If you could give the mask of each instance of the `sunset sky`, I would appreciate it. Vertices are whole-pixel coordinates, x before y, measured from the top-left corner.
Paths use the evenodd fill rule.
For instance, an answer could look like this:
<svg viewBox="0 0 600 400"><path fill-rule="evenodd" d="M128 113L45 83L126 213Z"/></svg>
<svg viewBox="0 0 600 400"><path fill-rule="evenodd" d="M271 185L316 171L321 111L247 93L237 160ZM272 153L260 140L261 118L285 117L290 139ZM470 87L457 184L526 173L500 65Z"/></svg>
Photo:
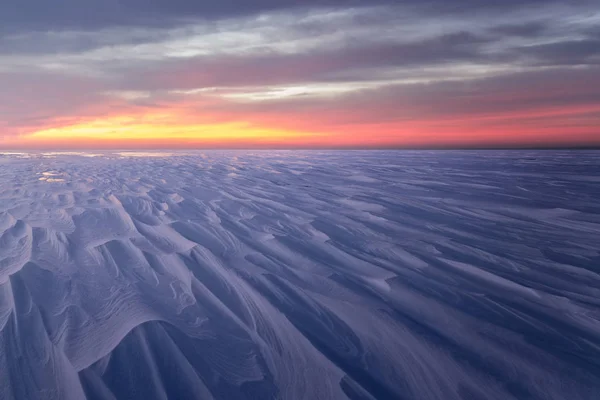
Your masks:
<svg viewBox="0 0 600 400"><path fill-rule="evenodd" d="M0 2L0 148L360 147L415 147L600 145L600 8L597 1L508 0L502 1L466 0L210 0L10 0Z"/></svg>

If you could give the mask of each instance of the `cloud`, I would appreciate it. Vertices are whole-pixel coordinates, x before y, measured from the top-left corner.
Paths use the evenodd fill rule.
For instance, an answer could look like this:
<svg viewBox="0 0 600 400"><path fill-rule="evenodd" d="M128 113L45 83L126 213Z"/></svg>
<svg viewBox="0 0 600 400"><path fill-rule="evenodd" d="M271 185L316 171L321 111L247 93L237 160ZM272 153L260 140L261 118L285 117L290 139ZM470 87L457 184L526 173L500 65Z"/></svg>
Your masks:
<svg viewBox="0 0 600 400"><path fill-rule="evenodd" d="M62 0L65 9L40 0L25 0L28 10L15 3L0 3L0 135L25 135L48 126L59 127L83 121L126 115L135 119L160 111L190 123L243 123L337 134L378 125L389 139L402 126L421 132L458 132L463 129L519 129L510 121L519 121L528 128L547 132L559 126L588 132L598 121L593 107L600 101L594 88L600 48L596 28L600 15L583 0L566 5L546 0L512 1L498 3L470 0L451 2L432 0L423 2L382 0L377 2L321 0L309 1L200 2L184 1L167 2L132 0L99 2Z"/></svg>
<svg viewBox="0 0 600 400"><path fill-rule="evenodd" d="M320 109L328 110L324 114L332 113L354 123L360 122L395 121L477 118L495 116L500 120L509 115L517 115L527 112L561 108L570 109L595 109L600 113L600 94L596 88L600 86L600 67L555 69L540 72L535 70L514 72L467 81L442 81L431 84L404 84L390 85L378 88L361 90L337 99L320 99L298 97L274 101L245 103L231 108L238 107L252 113L275 114L279 112L287 113L296 110L302 110L306 117ZM343 112L348 112L348 116L343 116ZM320 117L327 119L326 115Z"/></svg>
<svg viewBox="0 0 600 400"><path fill-rule="evenodd" d="M458 33L409 43L379 43L364 45L347 46L330 50L322 50L290 55L266 53L262 54L210 56L197 57L183 61L175 60L153 63L145 68L143 73L125 68L120 74L120 79L117 86L132 90L182 90L206 87L227 87L269 85L289 83L340 81L345 73L359 70L385 68L396 68L427 65L436 65L479 58L478 51L480 40L469 34ZM370 78L375 77L375 72L368 72Z"/></svg>
<svg viewBox="0 0 600 400"><path fill-rule="evenodd" d="M210 21L259 14L316 8L354 8L384 6L418 10L422 15L459 14L470 13L489 14L510 10L532 7L548 7L562 3L557 0L507 0L500 2L492 2L480 0L455 0L450 2L445 0L372 0L368 2L361 0L240 0L219 1L201 0L102 0L58 0L51 2L44 0L12 0L0 2L0 32L13 33L73 30L95 30L118 27L171 27L192 21ZM593 5L593 1L583 0L575 0L570 3L576 5Z"/></svg>
<svg viewBox="0 0 600 400"><path fill-rule="evenodd" d="M548 22L536 21L535 20L523 23L510 23L493 26L489 31L500 36L512 36L529 38L530 37L539 37L551 30Z"/></svg>
<svg viewBox="0 0 600 400"><path fill-rule="evenodd" d="M545 44L530 46L526 48L522 49L522 53L526 54L534 58L538 62L545 65L569 65L574 66L579 65L600 64L600 39L581 39L579 40L569 40Z"/></svg>
<svg viewBox="0 0 600 400"><path fill-rule="evenodd" d="M54 2L48 2L44 0L20 0L0 3L0 25L5 33L40 31L81 30L97 30L118 27L171 27L192 21L208 21L291 9L340 6L345 8L363 6L364 2L357 0L256 0L252 1L234 0L221 2L205 0L173 0L169 1L151 0L58 0ZM389 0L374 0L371 5L393 3Z"/></svg>

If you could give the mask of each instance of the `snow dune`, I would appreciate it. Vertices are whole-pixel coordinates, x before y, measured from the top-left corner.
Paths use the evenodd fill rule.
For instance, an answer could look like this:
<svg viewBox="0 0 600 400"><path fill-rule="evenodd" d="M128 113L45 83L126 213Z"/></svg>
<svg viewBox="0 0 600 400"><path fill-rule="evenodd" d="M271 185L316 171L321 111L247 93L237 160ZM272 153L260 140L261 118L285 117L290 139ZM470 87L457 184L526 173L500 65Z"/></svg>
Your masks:
<svg viewBox="0 0 600 400"><path fill-rule="evenodd" d="M600 391L600 182L577 177L600 175L599 153L536 152L537 164L523 162L532 155L524 152L210 152L44 153L0 153L0 400L80 399L486 399L593 400Z"/></svg>

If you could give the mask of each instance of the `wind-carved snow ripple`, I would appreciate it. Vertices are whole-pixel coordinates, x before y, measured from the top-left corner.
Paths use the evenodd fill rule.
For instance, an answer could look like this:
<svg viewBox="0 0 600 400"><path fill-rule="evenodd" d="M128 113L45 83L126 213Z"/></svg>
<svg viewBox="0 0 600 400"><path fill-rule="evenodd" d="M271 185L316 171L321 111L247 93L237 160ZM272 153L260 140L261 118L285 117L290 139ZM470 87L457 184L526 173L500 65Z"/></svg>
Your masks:
<svg viewBox="0 0 600 400"><path fill-rule="evenodd" d="M0 400L49 399L486 399L593 400L600 392L600 153L592 152L216 152L139 155L106 154L101 156L31 154L26 158L0 156Z"/></svg>

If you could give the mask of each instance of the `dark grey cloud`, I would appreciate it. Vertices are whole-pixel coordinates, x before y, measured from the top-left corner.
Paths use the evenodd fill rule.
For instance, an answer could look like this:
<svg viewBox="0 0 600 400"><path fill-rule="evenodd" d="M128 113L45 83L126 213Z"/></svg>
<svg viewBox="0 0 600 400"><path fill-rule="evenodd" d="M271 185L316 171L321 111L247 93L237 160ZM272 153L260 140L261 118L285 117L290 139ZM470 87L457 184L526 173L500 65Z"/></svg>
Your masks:
<svg viewBox="0 0 600 400"><path fill-rule="evenodd" d="M554 0L535 0L492 2L476 0L375 0L367 2L363 0L254 0L231 0L220 2L177 0L171 2L154 0L58 0L54 2L43 0L24 0L20 2L0 2L0 55L73 54L104 47L157 43L169 38L171 28L191 27L203 29L207 33L219 31L219 18L245 16L267 11L295 10L290 14L299 17L287 26L284 19L268 22L292 39L309 38L316 40L320 37L344 32L350 45L342 49L350 65L364 64L370 67L377 64L407 66L438 62L443 63L455 61L490 62L506 62L537 59L543 64L568 64L571 57L577 63L588 60L598 32L587 25L586 31L578 32L579 26L575 25L568 32L555 23L562 18L559 8L543 18L536 15L562 4ZM559 45L505 49L494 52L485 51L484 45L511 39L524 40L544 37L573 44L573 48L563 48ZM393 26L415 26L415 21L422 25L423 32L430 33L430 39L403 38L400 32L392 45L386 44L385 30ZM366 6L360 12L350 13L347 18L327 20L327 12L322 13L323 18L302 18L311 7L333 7L337 10ZM559 36L578 33L590 36L585 44ZM275 54L271 59L261 57L248 59L250 68L261 60L269 64L280 62ZM370 28L372 37L354 36L355 28ZM324 59L322 63L337 55L323 54L318 50L313 54ZM588 4L588 0L575 0L567 7ZM246 29L245 20L236 22L240 31ZM502 10L510 13L495 18ZM288 60L305 57L294 54ZM557 57L550 57L553 50L557 51ZM583 7L579 12L592 10ZM386 6L382 8L372 8L378 5ZM354 51L356 46L364 50ZM207 61L208 67L214 62Z"/></svg>
<svg viewBox="0 0 600 400"><path fill-rule="evenodd" d="M215 1L207 0L8 0L0 2L0 32L9 33L38 31L83 30L95 30L108 27L127 26L171 26L180 24L186 21L209 20L255 14L264 12L321 7L347 8L352 7L370 7L381 5L392 7L406 7L420 10L423 14L432 15L455 13L494 12L532 6L541 7L561 3L557 0L513 0L497 1L475 0L348 0L240 0ZM573 0L570 4L592 4L587 0Z"/></svg>
<svg viewBox="0 0 600 400"><path fill-rule="evenodd" d="M533 59L535 63L552 66L563 65L568 65L573 66L595 64L600 64L600 39L582 39L578 40L568 40L545 44L530 46L516 50L524 57L529 57Z"/></svg>
<svg viewBox="0 0 600 400"><path fill-rule="evenodd" d="M502 36L512 36L529 38L530 37L539 37L551 30L551 25L548 21L543 22L539 21L531 21L531 22L504 24L492 27L489 32Z"/></svg>
<svg viewBox="0 0 600 400"><path fill-rule="evenodd" d="M365 5L364 1L356 0L256 0L252 1L240 0L219 1L205 0L60 0L53 1L39 0L11 0L0 2L0 29L6 33L56 30L94 30L112 27L135 26L157 27L178 25L187 21L208 20L254 14L262 12L298 8L334 6L344 7ZM374 0L370 5L390 3L390 0Z"/></svg>
<svg viewBox="0 0 600 400"><path fill-rule="evenodd" d="M33 32L28 34L0 36L0 55L60 55L81 53L103 47L123 45L136 45L154 43L164 39L169 33L167 29L161 28L150 29L146 28L116 32L76 32L72 31L56 32Z"/></svg>

